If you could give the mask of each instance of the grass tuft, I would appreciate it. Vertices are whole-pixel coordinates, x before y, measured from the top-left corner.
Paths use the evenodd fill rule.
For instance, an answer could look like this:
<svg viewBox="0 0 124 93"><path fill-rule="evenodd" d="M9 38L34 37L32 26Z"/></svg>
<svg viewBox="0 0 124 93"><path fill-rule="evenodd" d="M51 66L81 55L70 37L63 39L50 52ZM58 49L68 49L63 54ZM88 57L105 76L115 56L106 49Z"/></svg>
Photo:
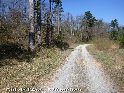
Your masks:
<svg viewBox="0 0 124 93"><path fill-rule="evenodd" d="M115 42L114 42L111 40L104 38L94 38L96 39L92 39L94 40L90 42L93 44L94 44L97 49L101 51L106 51L110 49L111 47L116 45Z"/></svg>

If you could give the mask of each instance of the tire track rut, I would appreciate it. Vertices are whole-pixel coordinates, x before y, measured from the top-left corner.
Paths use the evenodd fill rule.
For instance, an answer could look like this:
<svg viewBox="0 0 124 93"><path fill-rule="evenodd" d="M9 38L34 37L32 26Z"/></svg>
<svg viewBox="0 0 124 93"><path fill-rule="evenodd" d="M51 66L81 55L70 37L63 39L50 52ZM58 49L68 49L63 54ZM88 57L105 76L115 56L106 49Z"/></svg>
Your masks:
<svg viewBox="0 0 124 93"><path fill-rule="evenodd" d="M100 66L97 66L95 59L89 53L86 48L86 47L90 45L86 44L85 45L81 45L77 46L67 59L64 66L60 69L58 71L55 75L53 81L49 87L48 92L46 93L119 93L115 87L112 82L111 83L109 77L107 77L104 73L104 72Z"/></svg>

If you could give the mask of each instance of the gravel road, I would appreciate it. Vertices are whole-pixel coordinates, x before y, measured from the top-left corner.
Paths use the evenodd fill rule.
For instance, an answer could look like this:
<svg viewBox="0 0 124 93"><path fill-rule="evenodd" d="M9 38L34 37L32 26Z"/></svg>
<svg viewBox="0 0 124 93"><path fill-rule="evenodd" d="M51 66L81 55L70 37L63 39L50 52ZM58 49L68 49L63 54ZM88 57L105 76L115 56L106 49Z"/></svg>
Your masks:
<svg viewBox="0 0 124 93"><path fill-rule="evenodd" d="M82 45L77 46L67 59L64 66L58 70L55 75L53 81L49 87L48 90L49 92L46 93L119 93L112 82L111 82L110 78L106 75L105 74L102 68L89 53L86 48L89 45L88 44Z"/></svg>

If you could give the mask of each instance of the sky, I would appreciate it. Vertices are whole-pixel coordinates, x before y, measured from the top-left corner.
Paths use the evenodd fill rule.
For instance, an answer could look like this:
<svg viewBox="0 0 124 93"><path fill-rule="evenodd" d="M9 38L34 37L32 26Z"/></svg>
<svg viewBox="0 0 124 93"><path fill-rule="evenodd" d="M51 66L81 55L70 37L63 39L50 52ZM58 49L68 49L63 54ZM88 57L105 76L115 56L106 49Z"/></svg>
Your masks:
<svg viewBox="0 0 124 93"><path fill-rule="evenodd" d="M63 4L64 11L65 13L68 12L72 14L74 16L78 16L85 13L87 11L91 11L91 13L94 14L92 15L96 17L96 19L103 19L104 22L106 22L110 23L112 21L110 20L117 19L120 25L124 25L124 0L62 0Z"/></svg>

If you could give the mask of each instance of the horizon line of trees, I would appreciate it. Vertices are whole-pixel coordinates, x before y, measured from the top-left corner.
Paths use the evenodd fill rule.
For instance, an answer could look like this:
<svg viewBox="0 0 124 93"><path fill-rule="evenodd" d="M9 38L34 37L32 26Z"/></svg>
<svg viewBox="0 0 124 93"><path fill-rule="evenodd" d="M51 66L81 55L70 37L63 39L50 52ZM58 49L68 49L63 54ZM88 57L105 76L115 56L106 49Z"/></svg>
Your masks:
<svg viewBox="0 0 124 93"><path fill-rule="evenodd" d="M83 14L75 17L70 13L63 14L62 0L10 0L0 0L1 5L0 6L0 40L1 44L6 42L6 43L10 42L14 43L18 43L22 45L22 46L26 46L28 47L30 51L35 51L36 48L42 46L48 47L55 46L60 47L64 46L68 47L68 45L65 41L69 43L71 42L75 43L76 42L87 42L93 39L94 38L100 38L98 37L105 38L109 38L113 40L118 40L121 46L124 47L124 27L120 27L117 19L112 20L111 23L107 23L100 19L95 18L91 12L92 11L87 11Z"/></svg>

